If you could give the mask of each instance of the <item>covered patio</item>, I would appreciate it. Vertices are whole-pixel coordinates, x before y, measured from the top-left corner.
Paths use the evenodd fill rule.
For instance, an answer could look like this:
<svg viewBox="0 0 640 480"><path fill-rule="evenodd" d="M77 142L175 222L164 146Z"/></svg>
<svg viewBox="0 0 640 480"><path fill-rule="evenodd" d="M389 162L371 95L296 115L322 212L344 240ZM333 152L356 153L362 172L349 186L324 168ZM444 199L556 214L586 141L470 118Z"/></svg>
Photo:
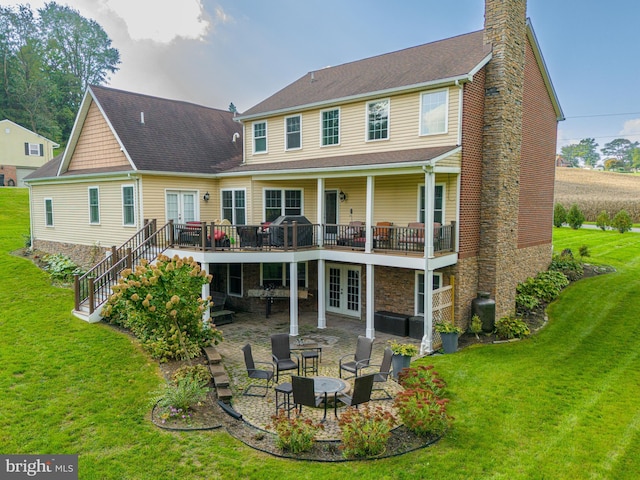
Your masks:
<svg viewBox="0 0 640 480"><path fill-rule="evenodd" d="M237 313L233 323L222 326L224 341L216 346L228 374L233 397L231 402L234 409L243 415L244 420L257 428L266 429L276 411L274 389L270 388L265 397L243 396L243 392L250 382L264 385L264 381L248 380L242 349L245 344L250 343L255 361L267 362L271 361L271 351L270 336L276 333L289 333L289 315L285 313L276 314L266 318L262 315L250 313ZM322 349L318 375L322 376L339 377L339 358L344 355L355 353L357 337L365 333L365 321L335 316L327 324L331 326L324 329L317 329L317 313L301 313L299 319L299 338L318 344ZM381 363L384 349L390 340L402 343L411 343L420 348L420 341L414 339L376 332L372 350L371 363L377 365ZM393 398L401 388L390 376L387 382L374 384L371 404L393 411L393 400L382 400L386 393L375 388L384 388ZM337 440L340 434L337 420L330 407L323 431L318 435L318 440ZM323 408L303 407L303 415L316 421L321 421L324 412ZM280 373L279 383L290 382L290 371ZM379 366L370 368L367 373L379 372ZM342 404L338 410L338 416L347 408ZM353 378L346 381L348 388L353 386Z"/></svg>

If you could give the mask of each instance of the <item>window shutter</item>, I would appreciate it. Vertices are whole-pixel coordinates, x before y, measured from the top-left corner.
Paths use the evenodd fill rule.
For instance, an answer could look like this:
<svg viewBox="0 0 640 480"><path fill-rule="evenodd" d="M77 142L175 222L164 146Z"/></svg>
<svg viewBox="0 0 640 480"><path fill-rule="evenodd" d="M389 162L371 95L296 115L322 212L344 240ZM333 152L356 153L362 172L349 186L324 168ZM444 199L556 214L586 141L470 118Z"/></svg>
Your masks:
<svg viewBox="0 0 640 480"><path fill-rule="evenodd" d="M41 158L43 155L44 157L44 146L43 144L39 144L39 150Z"/></svg>
<svg viewBox="0 0 640 480"><path fill-rule="evenodd" d="M25 147L25 155L29 156L29 143L27 142L26 141L24 145Z"/></svg>

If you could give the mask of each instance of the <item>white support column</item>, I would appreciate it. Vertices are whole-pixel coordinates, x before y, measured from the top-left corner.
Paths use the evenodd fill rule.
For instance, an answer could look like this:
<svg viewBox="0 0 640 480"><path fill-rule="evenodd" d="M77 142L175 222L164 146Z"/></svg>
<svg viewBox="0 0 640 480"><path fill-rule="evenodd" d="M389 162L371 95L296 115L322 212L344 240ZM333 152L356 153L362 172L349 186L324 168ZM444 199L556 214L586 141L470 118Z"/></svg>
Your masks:
<svg viewBox="0 0 640 480"><path fill-rule="evenodd" d="M365 248L365 252L369 254L372 250L373 236L373 212L374 208L373 204L375 183L375 177L371 176L367 176L366 205L366 212L365 219L366 227Z"/></svg>
<svg viewBox="0 0 640 480"><path fill-rule="evenodd" d="M290 272L290 335L294 336L298 335L298 262L292 262L289 264Z"/></svg>
<svg viewBox="0 0 640 480"><path fill-rule="evenodd" d="M374 315L375 297L374 293L375 282L374 275L375 267L371 264L367 264L366 267L366 337L371 339L375 338L374 319Z"/></svg>
<svg viewBox="0 0 640 480"><path fill-rule="evenodd" d="M206 300L210 295L210 283L205 283L202 287L201 297ZM206 322L210 320L210 308L208 308L203 311L203 321ZM201 266L202 270L209 274L209 264L204 262Z"/></svg>
<svg viewBox="0 0 640 480"><path fill-rule="evenodd" d="M317 262L317 270L318 268L317 277L317 298L318 320L318 329L324 329L327 327L326 322L326 288L325 271L326 265L325 260L320 260L320 258Z"/></svg>
<svg viewBox="0 0 640 480"><path fill-rule="evenodd" d="M425 277L424 286L425 291L423 311L425 312L424 319L424 334L421 342L420 353L422 355L433 353L433 275L433 270L427 269L424 273Z"/></svg>
<svg viewBox="0 0 640 480"><path fill-rule="evenodd" d="M431 261L434 256L434 208L435 186L435 174L433 170L433 166L429 164L423 167L425 174L425 229L424 284L424 333L421 343L420 354L429 354L433 352L433 268Z"/></svg>
<svg viewBox="0 0 640 480"><path fill-rule="evenodd" d="M318 230L317 234L318 236L317 240L319 248L323 246L324 238L324 184L325 186L324 178L317 178L317 216Z"/></svg>

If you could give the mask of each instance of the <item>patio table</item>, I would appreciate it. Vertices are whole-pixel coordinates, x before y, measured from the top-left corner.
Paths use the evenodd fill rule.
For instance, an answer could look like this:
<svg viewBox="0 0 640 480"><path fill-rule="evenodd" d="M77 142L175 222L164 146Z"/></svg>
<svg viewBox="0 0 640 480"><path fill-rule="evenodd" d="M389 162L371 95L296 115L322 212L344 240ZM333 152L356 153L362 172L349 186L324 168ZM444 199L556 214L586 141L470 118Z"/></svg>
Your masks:
<svg viewBox="0 0 640 480"><path fill-rule="evenodd" d="M328 398L328 394L333 393L334 395L334 414L337 407L336 405L337 401L336 394L344 390L347 385L343 380L339 378L318 376L319 377L314 377L314 390L317 395L324 395L324 414L322 422L326 421Z"/></svg>

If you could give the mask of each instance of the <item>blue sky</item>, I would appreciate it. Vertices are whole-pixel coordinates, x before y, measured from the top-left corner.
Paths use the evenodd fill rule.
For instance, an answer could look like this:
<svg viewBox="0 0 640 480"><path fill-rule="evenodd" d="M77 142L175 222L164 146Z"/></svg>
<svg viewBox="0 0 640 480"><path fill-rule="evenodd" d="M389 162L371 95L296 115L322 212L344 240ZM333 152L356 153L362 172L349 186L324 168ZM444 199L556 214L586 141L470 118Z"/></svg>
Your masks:
<svg viewBox="0 0 640 480"><path fill-rule="evenodd" d="M187 101L224 109L232 102L242 112L309 71L401 49L481 29L483 25L484 0L437 1L431 0L236 0L59 0L100 23L121 53L123 63L109 84L116 88ZM640 75L637 34L640 3L635 0L528 0L527 14L531 19L566 119L559 124L558 147L592 136L600 146L618 137L640 140L640 89L634 87ZM30 0L33 9L41 7L44 0ZM0 5L14 5L21 2L0 0Z"/></svg>

